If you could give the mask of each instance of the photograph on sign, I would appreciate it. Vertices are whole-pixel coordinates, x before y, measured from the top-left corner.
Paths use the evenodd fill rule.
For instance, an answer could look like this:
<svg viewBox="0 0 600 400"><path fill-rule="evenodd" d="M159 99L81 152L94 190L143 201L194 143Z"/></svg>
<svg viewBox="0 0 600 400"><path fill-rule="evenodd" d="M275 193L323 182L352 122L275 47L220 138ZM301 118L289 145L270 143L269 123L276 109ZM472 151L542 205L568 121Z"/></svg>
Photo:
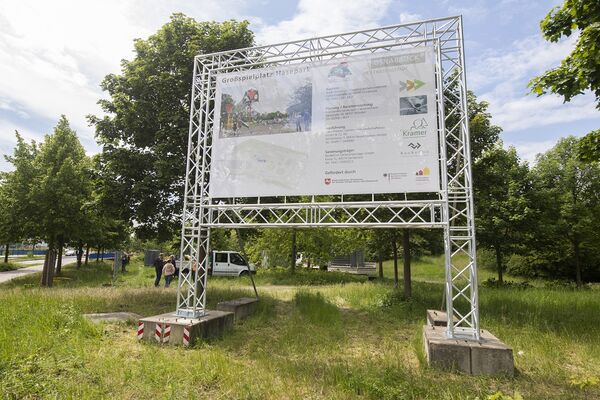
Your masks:
<svg viewBox="0 0 600 400"><path fill-rule="evenodd" d="M219 138L227 138L310 131L311 126L312 102L312 82L308 79L301 80L295 79L288 80L276 80L268 85L245 86L231 85L223 88L220 96L221 100ZM254 87L260 87L260 91Z"/></svg>
<svg viewBox="0 0 600 400"><path fill-rule="evenodd" d="M210 193L212 198L297 195L432 192L440 190L438 161L437 108L435 94L435 54L432 46L343 58L334 60L216 74L216 109L213 136Z"/></svg>

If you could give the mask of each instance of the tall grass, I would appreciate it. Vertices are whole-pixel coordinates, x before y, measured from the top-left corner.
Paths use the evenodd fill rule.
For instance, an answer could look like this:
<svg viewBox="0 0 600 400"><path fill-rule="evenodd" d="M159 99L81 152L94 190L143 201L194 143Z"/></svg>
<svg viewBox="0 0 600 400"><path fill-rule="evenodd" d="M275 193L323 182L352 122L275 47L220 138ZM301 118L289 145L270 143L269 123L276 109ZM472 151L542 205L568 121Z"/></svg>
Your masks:
<svg viewBox="0 0 600 400"><path fill-rule="evenodd" d="M600 291L594 290L480 288L481 324L514 348L517 373L515 378L476 377L429 369L424 362L421 334L426 309L441 307L442 280L426 272L415 274L423 280L414 282L413 299L404 299L388 280L377 282L363 280L335 282L331 273L317 271L301 272L290 277L279 271L286 280L266 274L259 286L261 300L256 314L241 322L226 338L197 343L192 349L174 348L136 342L134 327L125 323L95 325L82 317L82 313L124 310L149 315L172 311L175 303L176 289L153 288L153 270L134 261L127 272L112 283L109 263L93 263L79 270L68 265L53 289L38 289L35 276L0 286L0 395L6 398L183 398L238 399L483 399L498 391L511 395L517 390L526 399L600 399L600 389L593 379L600 376ZM247 279L211 279L208 290L209 308L221 300L250 295L251 290ZM592 382L586 388L573 382ZM306 279L322 283L311 286ZM432 264L423 270L439 268Z"/></svg>

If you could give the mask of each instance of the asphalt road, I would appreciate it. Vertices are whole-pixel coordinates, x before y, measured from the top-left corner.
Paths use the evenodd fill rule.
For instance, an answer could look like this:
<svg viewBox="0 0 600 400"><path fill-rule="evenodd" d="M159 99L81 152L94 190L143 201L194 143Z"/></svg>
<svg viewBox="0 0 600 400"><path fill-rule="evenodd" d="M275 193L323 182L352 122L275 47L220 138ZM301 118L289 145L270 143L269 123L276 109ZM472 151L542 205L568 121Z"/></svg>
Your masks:
<svg viewBox="0 0 600 400"><path fill-rule="evenodd" d="M28 260L26 261L18 262L18 264L25 265L30 265L30 266L11 271L0 272L0 283L6 282L19 277L29 275L35 273L42 272L44 260ZM75 262L77 258L74 256L66 256L62 258L62 265Z"/></svg>

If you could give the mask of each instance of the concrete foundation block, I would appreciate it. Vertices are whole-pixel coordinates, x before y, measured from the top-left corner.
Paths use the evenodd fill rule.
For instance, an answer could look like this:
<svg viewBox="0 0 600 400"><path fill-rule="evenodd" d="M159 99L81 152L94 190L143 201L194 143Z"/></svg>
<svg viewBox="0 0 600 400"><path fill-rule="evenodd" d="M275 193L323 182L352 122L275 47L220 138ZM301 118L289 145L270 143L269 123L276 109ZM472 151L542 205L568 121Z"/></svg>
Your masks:
<svg viewBox="0 0 600 400"><path fill-rule="evenodd" d="M427 310L427 321L428 325L433 326L443 326L443 327L447 326L447 313L443 311L437 310ZM453 315L453 319L456 323L458 320L455 315L454 317Z"/></svg>
<svg viewBox="0 0 600 400"><path fill-rule="evenodd" d="M514 361L512 348L510 348L489 332L485 330L481 330L481 340L471 343L471 373L474 375L502 375L514 376Z"/></svg>
<svg viewBox="0 0 600 400"><path fill-rule="evenodd" d="M246 317L251 314L255 311L258 300L257 298L250 298L244 297L246 298L233 299L235 300L224 301L217 304L217 310L230 312L234 313L234 321L238 321Z"/></svg>
<svg viewBox="0 0 600 400"><path fill-rule="evenodd" d="M138 323L138 339L167 345L190 345L198 339L203 339L220 337L233 328L234 313L215 310L206 310L206 314L198 318L187 318L176 316L174 312L149 317L141 318Z"/></svg>
<svg viewBox="0 0 600 400"><path fill-rule="evenodd" d="M503 343L488 331L481 330L481 340L451 339L446 337L445 327L426 325L423 328L425 350L429 365L436 368L449 369L456 369L474 375L514 375L514 362L512 349Z"/></svg>
<svg viewBox="0 0 600 400"><path fill-rule="evenodd" d="M445 335L445 328L427 325L423 326L424 338L424 342L427 359L429 365L436 368L447 369L456 369L467 373L471 373L471 351L468 343L463 340L447 339Z"/></svg>

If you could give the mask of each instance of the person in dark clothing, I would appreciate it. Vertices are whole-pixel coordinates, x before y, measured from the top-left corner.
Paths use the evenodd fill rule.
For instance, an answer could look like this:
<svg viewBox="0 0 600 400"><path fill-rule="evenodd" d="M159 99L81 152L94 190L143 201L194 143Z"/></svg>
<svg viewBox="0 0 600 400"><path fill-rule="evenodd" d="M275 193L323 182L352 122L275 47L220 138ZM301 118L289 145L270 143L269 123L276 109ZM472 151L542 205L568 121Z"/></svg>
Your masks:
<svg viewBox="0 0 600 400"><path fill-rule="evenodd" d="M122 273L126 272L126 266L129 262L129 256L128 254L124 252L121 259L121 269Z"/></svg>
<svg viewBox="0 0 600 400"><path fill-rule="evenodd" d="M171 255L169 259L169 262L172 263L175 269L174 277L175 276L179 276L179 268L178 268L176 263L176 259L174 255Z"/></svg>
<svg viewBox="0 0 600 400"><path fill-rule="evenodd" d="M160 283L162 272L164 265L164 260L163 262L164 254L160 253L159 257L155 260L153 264L155 268L156 277L155 282L155 287L158 287Z"/></svg>

